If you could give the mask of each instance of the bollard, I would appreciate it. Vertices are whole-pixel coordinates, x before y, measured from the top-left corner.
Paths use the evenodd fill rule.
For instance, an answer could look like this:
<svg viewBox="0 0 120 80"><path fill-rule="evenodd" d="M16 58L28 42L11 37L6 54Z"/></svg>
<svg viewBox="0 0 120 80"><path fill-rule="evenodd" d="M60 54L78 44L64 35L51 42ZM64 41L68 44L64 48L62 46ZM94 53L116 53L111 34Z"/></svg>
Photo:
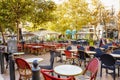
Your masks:
<svg viewBox="0 0 120 80"><path fill-rule="evenodd" d="M0 58L1 70L1 74L5 73L4 72L4 53L0 52Z"/></svg>
<svg viewBox="0 0 120 80"><path fill-rule="evenodd" d="M10 54L9 57L9 70L10 76L10 80L15 80L15 64L14 66L15 62L12 54Z"/></svg>
<svg viewBox="0 0 120 80"><path fill-rule="evenodd" d="M38 61L36 60L33 61L32 74L32 80L40 80L40 67L38 65Z"/></svg>

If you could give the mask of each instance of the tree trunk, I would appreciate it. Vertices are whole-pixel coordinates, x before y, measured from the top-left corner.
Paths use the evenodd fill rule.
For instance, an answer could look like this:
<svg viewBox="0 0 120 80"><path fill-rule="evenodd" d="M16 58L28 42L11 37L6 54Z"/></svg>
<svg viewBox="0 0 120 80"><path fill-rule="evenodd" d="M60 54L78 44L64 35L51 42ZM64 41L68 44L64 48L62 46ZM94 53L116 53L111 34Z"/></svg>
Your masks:
<svg viewBox="0 0 120 80"><path fill-rule="evenodd" d="M17 44L19 41L19 22L17 20L16 24L17 28Z"/></svg>
<svg viewBox="0 0 120 80"><path fill-rule="evenodd" d="M99 40L99 36L98 38L96 31L96 27L97 25L94 26L95 30L95 35L97 39L98 40Z"/></svg>
<svg viewBox="0 0 120 80"><path fill-rule="evenodd" d="M0 25L0 31L2 35L3 44L5 45L5 39L2 28Z"/></svg>
<svg viewBox="0 0 120 80"><path fill-rule="evenodd" d="M118 38L120 41L120 31L118 31Z"/></svg>
<svg viewBox="0 0 120 80"><path fill-rule="evenodd" d="M106 38L108 38L108 34L107 27L105 24L105 32Z"/></svg>
<svg viewBox="0 0 120 80"><path fill-rule="evenodd" d="M118 27L118 38L120 41L120 24Z"/></svg>

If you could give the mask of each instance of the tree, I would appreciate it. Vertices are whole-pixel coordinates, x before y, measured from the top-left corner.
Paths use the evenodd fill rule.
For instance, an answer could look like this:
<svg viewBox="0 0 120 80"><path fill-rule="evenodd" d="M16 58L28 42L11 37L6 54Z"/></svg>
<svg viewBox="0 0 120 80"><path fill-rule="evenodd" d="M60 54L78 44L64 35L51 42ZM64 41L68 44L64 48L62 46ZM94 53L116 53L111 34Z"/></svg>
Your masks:
<svg viewBox="0 0 120 80"><path fill-rule="evenodd" d="M94 8L91 12L92 19L91 22L92 25L95 25L95 30L96 32L96 27L98 24L99 23L102 25L104 25L104 29L106 34L105 34L107 39L108 35L107 36L108 31L107 33L108 26L110 23L114 23L115 18L113 8L111 10L107 10L104 5L99 1L101 0L92 0L92 4ZM97 35L96 34L96 36L97 36Z"/></svg>
<svg viewBox="0 0 120 80"><path fill-rule="evenodd" d="M0 25L3 26L3 24L5 29L6 27L10 29L14 30L15 33L17 33L17 40L19 43L19 24L24 23L29 21L36 25L37 24L38 24L48 21L52 19L50 15L54 16L49 12L51 12L55 9L55 5L52 1L38 0L11 0L13 1L9 0L1 0L0 7L1 10L0 11L1 12L3 13L0 16L1 21L0 22L1 24Z"/></svg>
<svg viewBox="0 0 120 80"><path fill-rule="evenodd" d="M95 33L97 40L99 39L98 35L97 34L97 30L96 29L98 24L101 24L101 19L102 21L101 17L102 13L101 15L102 9L104 9L104 7L100 1L101 0L91 0L91 4L89 4L93 7L90 12L91 12L91 18L92 16L90 23L92 25L94 25Z"/></svg>
<svg viewBox="0 0 120 80"><path fill-rule="evenodd" d="M88 8L88 3L86 1L82 0L67 0L69 1L59 5L58 6L55 12L57 16L57 21L53 23L57 26L55 27L56 26L52 26L55 28L52 28L56 31L63 33L66 33L64 32L68 29L72 30L74 29L79 31L81 28L83 26L87 24L88 24L91 19L90 16L90 12Z"/></svg>
<svg viewBox="0 0 120 80"><path fill-rule="evenodd" d="M22 21L26 20L27 16L30 15L31 11L32 12L33 7L32 4L33 6L33 1L31 0L11 0L13 1L9 0L2 0L1 3L0 9L1 7L0 13L1 11L3 15L1 15L1 23L2 21L5 22L0 24L5 26L3 27L9 26L6 28L13 29L16 33L17 31L17 39L19 43L19 25ZM4 21L5 20L7 21ZM9 24L6 24L7 23Z"/></svg>
<svg viewBox="0 0 120 80"><path fill-rule="evenodd" d="M2 35L3 43L4 45L6 41L5 42L4 33L5 29L8 28L8 30L14 30L14 27L12 26L16 26L12 23L15 21L11 19L11 14L9 8L8 10L9 6L7 6L7 1L2 1L4 0L0 1L0 31Z"/></svg>
<svg viewBox="0 0 120 80"><path fill-rule="evenodd" d="M119 18L117 19L118 29L118 38L120 41L120 10L117 16Z"/></svg>
<svg viewBox="0 0 120 80"><path fill-rule="evenodd" d="M42 24L46 23L45 24L47 23L45 22L54 21L55 19L53 12L56 8L56 4L52 1L48 0L50 1L40 0L35 0L34 2L34 6L35 8L33 10L33 15L29 16L29 20L28 21L33 23L33 26L30 28L33 28L33 31L37 30L41 28L41 26L44 27Z"/></svg>

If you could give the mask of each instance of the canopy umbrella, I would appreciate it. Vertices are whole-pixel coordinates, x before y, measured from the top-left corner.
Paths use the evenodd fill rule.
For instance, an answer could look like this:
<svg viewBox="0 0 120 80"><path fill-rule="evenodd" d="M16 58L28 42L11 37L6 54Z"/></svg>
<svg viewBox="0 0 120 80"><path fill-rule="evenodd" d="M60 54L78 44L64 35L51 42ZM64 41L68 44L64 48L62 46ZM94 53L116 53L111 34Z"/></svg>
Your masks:
<svg viewBox="0 0 120 80"><path fill-rule="evenodd" d="M36 35L35 34L31 32L24 32L22 35L25 37L32 36Z"/></svg>
<svg viewBox="0 0 120 80"><path fill-rule="evenodd" d="M47 30L43 30L41 31L37 31L32 33L40 37L48 35L50 35L54 34L59 35L59 33L57 32Z"/></svg>

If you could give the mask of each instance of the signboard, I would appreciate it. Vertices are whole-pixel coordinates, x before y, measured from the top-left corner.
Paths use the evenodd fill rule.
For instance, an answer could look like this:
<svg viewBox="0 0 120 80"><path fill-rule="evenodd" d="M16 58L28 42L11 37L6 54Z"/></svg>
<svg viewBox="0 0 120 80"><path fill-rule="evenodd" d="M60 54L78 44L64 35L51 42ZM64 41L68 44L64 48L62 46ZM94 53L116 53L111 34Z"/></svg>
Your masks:
<svg viewBox="0 0 120 80"><path fill-rule="evenodd" d="M12 38L13 39L8 40L7 45L8 49L8 53L13 53L17 52L17 41L16 40Z"/></svg>

